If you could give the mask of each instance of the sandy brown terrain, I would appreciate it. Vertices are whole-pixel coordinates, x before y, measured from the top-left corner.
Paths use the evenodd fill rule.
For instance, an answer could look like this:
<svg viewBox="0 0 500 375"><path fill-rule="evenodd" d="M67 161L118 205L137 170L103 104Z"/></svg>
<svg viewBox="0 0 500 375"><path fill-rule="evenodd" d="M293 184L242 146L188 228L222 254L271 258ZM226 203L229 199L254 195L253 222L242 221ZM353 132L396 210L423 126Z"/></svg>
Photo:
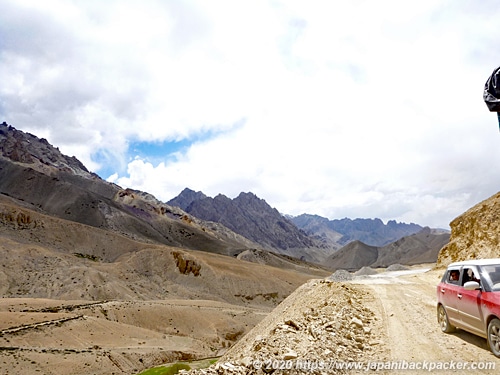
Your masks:
<svg viewBox="0 0 500 375"><path fill-rule="evenodd" d="M326 276L328 272L318 267L291 259L254 251L252 262L221 254L137 241L119 234L82 224L56 218L11 203L9 198L0 201L0 359L0 374L134 374L144 369L166 362L218 356L246 333L293 291L309 279Z"/></svg>
<svg viewBox="0 0 500 375"><path fill-rule="evenodd" d="M427 266L399 272L385 272L347 282L334 282L327 279L313 279L303 284L276 308L254 307L202 300L126 301L61 301L42 299L0 299L1 334L0 339L0 372L8 374L30 373L53 374L134 374L145 368L160 364L224 354L217 364L207 369L192 370L192 374L264 374L263 366L285 366L290 364L322 361L334 366L361 366L360 369L303 369L302 373L359 373L369 369L381 374L397 374L403 371L400 366L428 366L418 370L403 369L406 374L420 374L428 372L429 366L441 366L440 374L456 374L456 366L483 366L488 368L478 369L467 368L467 373L496 374L500 366L500 360L489 351L486 340L460 330L452 334L442 334L436 322L435 289L443 270L432 270ZM278 367L274 374L290 373L285 369Z"/></svg>
<svg viewBox="0 0 500 375"><path fill-rule="evenodd" d="M38 373L48 374L133 374L145 368L154 366L160 363L219 355L269 313L269 309L238 306L221 302L198 300L138 301L121 302L117 301L103 302L42 300L34 299L13 299L5 298L0 300L0 374Z"/></svg>
<svg viewBox="0 0 500 375"><path fill-rule="evenodd" d="M20 292L33 295L48 290L55 295L64 294L58 299L18 297L0 299L0 374L37 373L48 374L133 374L161 363L210 357L220 355L253 327L292 291L314 275L283 270L209 253L176 251L185 258L202 266L201 275L180 272L170 249L143 250L133 254L120 262L100 264L86 259L77 259L76 265L71 255L53 253L34 247L26 248L15 243L3 242L6 266L4 270L4 292ZM16 259L27 256L39 267L25 268L15 273ZM55 267L44 269L43 264L51 264L51 257L69 261L63 263L68 269ZM169 299L141 300L137 296L145 297L163 293ZM90 290L103 290L102 294L86 294L83 286L88 285ZM97 296L114 297L121 296L120 299L95 300ZM79 296L83 293L88 299L69 299L64 297ZM126 288L130 288L129 299L124 298ZM164 268L164 278L156 277ZM49 288L44 284L53 282Z"/></svg>

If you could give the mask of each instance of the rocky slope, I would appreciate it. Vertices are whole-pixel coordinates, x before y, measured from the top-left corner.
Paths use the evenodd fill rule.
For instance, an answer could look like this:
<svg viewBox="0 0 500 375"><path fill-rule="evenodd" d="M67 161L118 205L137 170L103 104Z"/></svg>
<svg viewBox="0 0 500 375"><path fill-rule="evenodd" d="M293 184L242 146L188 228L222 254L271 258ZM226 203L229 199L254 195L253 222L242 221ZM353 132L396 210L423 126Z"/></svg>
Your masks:
<svg viewBox="0 0 500 375"><path fill-rule="evenodd" d="M461 215L456 218L450 223L451 231L451 235L449 243L443 247L439 254L437 262L437 267L445 267L451 262L469 259L484 258L500 258L500 192L491 197L479 203Z"/></svg>
<svg viewBox="0 0 500 375"><path fill-rule="evenodd" d="M409 236L404 237L379 249L379 254L377 260L371 267L387 267L393 264L399 264L412 265L426 263L432 263L436 262L439 252L449 241L450 235L447 233L436 232L426 227L417 233Z"/></svg>
<svg viewBox="0 0 500 375"><path fill-rule="evenodd" d="M47 140L43 138L41 139L32 134L19 131L5 122L0 125L0 155L12 161L28 165L42 173L54 174L55 171L63 171L88 178L97 176L89 172L85 167L78 159L64 155L56 148L49 144Z"/></svg>
<svg viewBox="0 0 500 375"><path fill-rule="evenodd" d="M209 197L204 194L204 193L200 191L196 192L186 187L179 195L167 202L170 205L178 207L187 212L187 208L195 201L204 199Z"/></svg>

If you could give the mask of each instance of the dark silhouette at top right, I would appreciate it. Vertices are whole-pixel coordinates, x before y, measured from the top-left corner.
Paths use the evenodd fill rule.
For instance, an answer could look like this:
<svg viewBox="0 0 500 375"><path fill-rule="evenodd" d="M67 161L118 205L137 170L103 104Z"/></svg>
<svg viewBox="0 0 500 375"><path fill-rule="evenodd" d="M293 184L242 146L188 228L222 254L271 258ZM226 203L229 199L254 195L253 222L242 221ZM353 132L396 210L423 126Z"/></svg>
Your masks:
<svg viewBox="0 0 500 375"><path fill-rule="evenodd" d="M497 115L500 128L500 67L497 67L493 72L488 78L485 84L483 94L483 98L488 108L492 112L497 112Z"/></svg>

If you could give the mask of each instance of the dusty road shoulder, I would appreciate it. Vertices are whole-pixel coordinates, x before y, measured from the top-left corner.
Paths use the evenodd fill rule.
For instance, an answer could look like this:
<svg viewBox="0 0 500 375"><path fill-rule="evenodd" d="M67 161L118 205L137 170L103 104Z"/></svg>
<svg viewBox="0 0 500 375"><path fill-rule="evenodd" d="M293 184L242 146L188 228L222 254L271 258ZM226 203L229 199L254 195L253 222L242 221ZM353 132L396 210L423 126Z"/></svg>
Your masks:
<svg viewBox="0 0 500 375"><path fill-rule="evenodd" d="M439 374L454 374L464 372L482 374L496 374L500 368L500 359L496 357L489 351L486 340L460 330L452 334L446 334L440 331L436 317L436 286L441 276L440 271L428 270L429 271L394 275L381 276L355 281L371 289L377 302L371 307L377 310L381 320L384 324L387 338L385 345L388 351L389 361L386 365L394 364L395 369L378 372L395 374L400 372L420 374L427 372L439 372ZM399 363L400 368L395 371Z"/></svg>

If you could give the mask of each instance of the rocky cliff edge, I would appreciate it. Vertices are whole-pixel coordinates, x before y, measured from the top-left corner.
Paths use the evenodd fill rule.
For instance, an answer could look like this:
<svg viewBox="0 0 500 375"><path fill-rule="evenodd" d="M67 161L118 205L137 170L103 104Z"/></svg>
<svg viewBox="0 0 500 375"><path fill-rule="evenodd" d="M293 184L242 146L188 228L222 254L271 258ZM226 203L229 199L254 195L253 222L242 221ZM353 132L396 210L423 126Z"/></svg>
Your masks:
<svg viewBox="0 0 500 375"><path fill-rule="evenodd" d="M456 218L450 223L451 231L451 235L449 243L442 248L439 253L436 267L439 268L445 267L452 262L470 259L495 258L500 257L500 192L479 203L461 215Z"/></svg>

